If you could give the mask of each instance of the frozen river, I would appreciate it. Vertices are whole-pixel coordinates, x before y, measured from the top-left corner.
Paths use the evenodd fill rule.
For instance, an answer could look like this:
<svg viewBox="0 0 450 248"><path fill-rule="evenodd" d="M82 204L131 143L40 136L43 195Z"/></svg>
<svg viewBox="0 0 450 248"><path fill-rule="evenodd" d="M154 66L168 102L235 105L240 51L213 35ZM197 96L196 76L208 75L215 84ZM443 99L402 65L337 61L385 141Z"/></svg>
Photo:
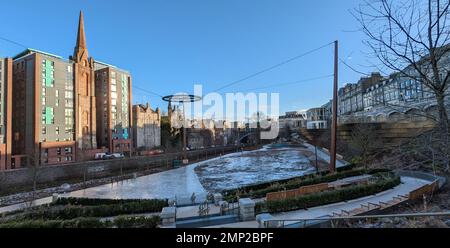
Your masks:
<svg viewBox="0 0 450 248"><path fill-rule="evenodd" d="M148 199L155 198L166 198L171 199L176 198L183 202L188 201L194 191L198 201L204 200L208 191L218 191L250 184L294 177L313 172L314 168L310 164L308 157L311 157L311 152L304 148L298 147L266 147L259 150L229 154L224 156L201 162L184 167L127 180L118 183L108 184L68 193L67 196L76 197L124 199L144 198Z"/></svg>
<svg viewBox="0 0 450 248"><path fill-rule="evenodd" d="M220 191L226 189L230 189L245 185L295 177L303 175L307 172L314 172L315 168L311 166L310 160L305 155L306 151L300 147L267 147L255 151L230 154L226 156L199 164L195 167L195 171L203 187L209 191Z"/></svg>

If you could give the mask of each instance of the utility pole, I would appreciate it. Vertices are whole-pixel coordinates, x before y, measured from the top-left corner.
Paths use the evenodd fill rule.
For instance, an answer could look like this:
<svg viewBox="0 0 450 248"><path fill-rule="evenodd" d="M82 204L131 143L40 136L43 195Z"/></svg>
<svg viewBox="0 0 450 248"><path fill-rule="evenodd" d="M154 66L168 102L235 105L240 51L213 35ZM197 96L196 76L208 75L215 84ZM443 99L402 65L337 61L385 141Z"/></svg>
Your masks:
<svg viewBox="0 0 450 248"><path fill-rule="evenodd" d="M186 129L185 125L187 125L186 117L185 112L185 105L183 101L183 130L183 159L186 160L187 158L187 146L186 133Z"/></svg>
<svg viewBox="0 0 450 248"><path fill-rule="evenodd" d="M331 130L330 163L330 169L329 167L330 172L334 172L336 169L336 149L337 121L337 109L338 87L338 42L337 39L334 44L335 44L334 70L334 79L333 90L332 111L332 125Z"/></svg>

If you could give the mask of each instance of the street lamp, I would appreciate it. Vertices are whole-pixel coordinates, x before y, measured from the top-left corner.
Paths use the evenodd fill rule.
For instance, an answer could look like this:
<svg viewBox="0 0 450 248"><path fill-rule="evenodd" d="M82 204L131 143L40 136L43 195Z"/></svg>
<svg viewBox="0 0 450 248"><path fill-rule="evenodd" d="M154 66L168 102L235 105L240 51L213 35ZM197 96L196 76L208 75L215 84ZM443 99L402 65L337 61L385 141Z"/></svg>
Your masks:
<svg viewBox="0 0 450 248"><path fill-rule="evenodd" d="M183 125L182 123L183 131L183 159L187 160L186 145L186 130L185 126L186 122L185 111L185 103L190 103L194 102L199 101L202 99L200 96L185 94L176 94L174 95L170 95L162 97L162 101L163 100L170 103L177 103L183 106Z"/></svg>

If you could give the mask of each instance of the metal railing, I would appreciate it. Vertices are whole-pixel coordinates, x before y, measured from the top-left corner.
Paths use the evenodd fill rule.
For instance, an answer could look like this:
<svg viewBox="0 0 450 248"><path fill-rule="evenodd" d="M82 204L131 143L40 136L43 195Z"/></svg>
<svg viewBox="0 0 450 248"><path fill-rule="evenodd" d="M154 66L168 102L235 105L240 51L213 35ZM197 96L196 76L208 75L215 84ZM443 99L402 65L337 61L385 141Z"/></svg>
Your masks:
<svg viewBox="0 0 450 248"><path fill-rule="evenodd" d="M362 220L367 221L379 219L405 218L409 219L414 218L437 217L450 217L450 210L445 212L418 213L395 214L375 215L347 216L340 216L334 217L328 216L315 218L295 219L272 219L264 221L264 228L302 228L318 226L321 224L329 223L331 227L338 227L339 221L360 221Z"/></svg>

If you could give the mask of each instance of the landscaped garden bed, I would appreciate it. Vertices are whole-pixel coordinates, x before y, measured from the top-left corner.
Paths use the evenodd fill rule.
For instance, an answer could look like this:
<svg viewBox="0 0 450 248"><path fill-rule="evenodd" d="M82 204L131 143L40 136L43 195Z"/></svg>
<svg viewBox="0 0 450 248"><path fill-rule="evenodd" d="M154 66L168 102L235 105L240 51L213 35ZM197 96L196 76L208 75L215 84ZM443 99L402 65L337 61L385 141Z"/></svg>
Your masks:
<svg viewBox="0 0 450 248"><path fill-rule="evenodd" d="M258 202L256 205L256 213L267 212L273 213L290 211L324 205L338 202L350 200L374 194L393 188L401 183L399 176L389 172L377 172L373 176L372 182L366 185L361 185L351 186L346 188L338 189L305 195L297 197L280 200L263 202Z"/></svg>
<svg viewBox="0 0 450 248"><path fill-rule="evenodd" d="M104 221L99 218L95 218L91 217L90 218L82 217L67 220L55 219L36 219L22 220L8 221L4 223L0 223L0 228L155 228L159 225L160 221L159 216L143 217L145 216L120 216L111 220L106 220Z"/></svg>
<svg viewBox="0 0 450 248"><path fill-rule="evenodd" d="M116 227L156 227L160 221L159 216L152 216L148 217L142 216L124 216L126 215L161 212L162 208L168 206L167 200L142 200L138 199L128 200L94 199L81 198L59 198L56 202L46 206L42 206L18 212L11 213L0 219L0 228L28 227L45 228L70 228L97 227L101 228Z"/></svg>
<svg viewBox="0 0 450 248"><path fill-rule="evenodd" d="M226 201L232 202L237 201L238 198L264 198L267 193L296 189L305 186L323 183L329 183L340 179L367 174L374 174L380 172L387 172L389 171L384 169L370 170L366 170L362 168L355 168L351 164L350 166L341 168L335 173L331 174L327 172L318 173L299 177L258 184L250 185L236 189L224 191L222 192Z"/></svg>

